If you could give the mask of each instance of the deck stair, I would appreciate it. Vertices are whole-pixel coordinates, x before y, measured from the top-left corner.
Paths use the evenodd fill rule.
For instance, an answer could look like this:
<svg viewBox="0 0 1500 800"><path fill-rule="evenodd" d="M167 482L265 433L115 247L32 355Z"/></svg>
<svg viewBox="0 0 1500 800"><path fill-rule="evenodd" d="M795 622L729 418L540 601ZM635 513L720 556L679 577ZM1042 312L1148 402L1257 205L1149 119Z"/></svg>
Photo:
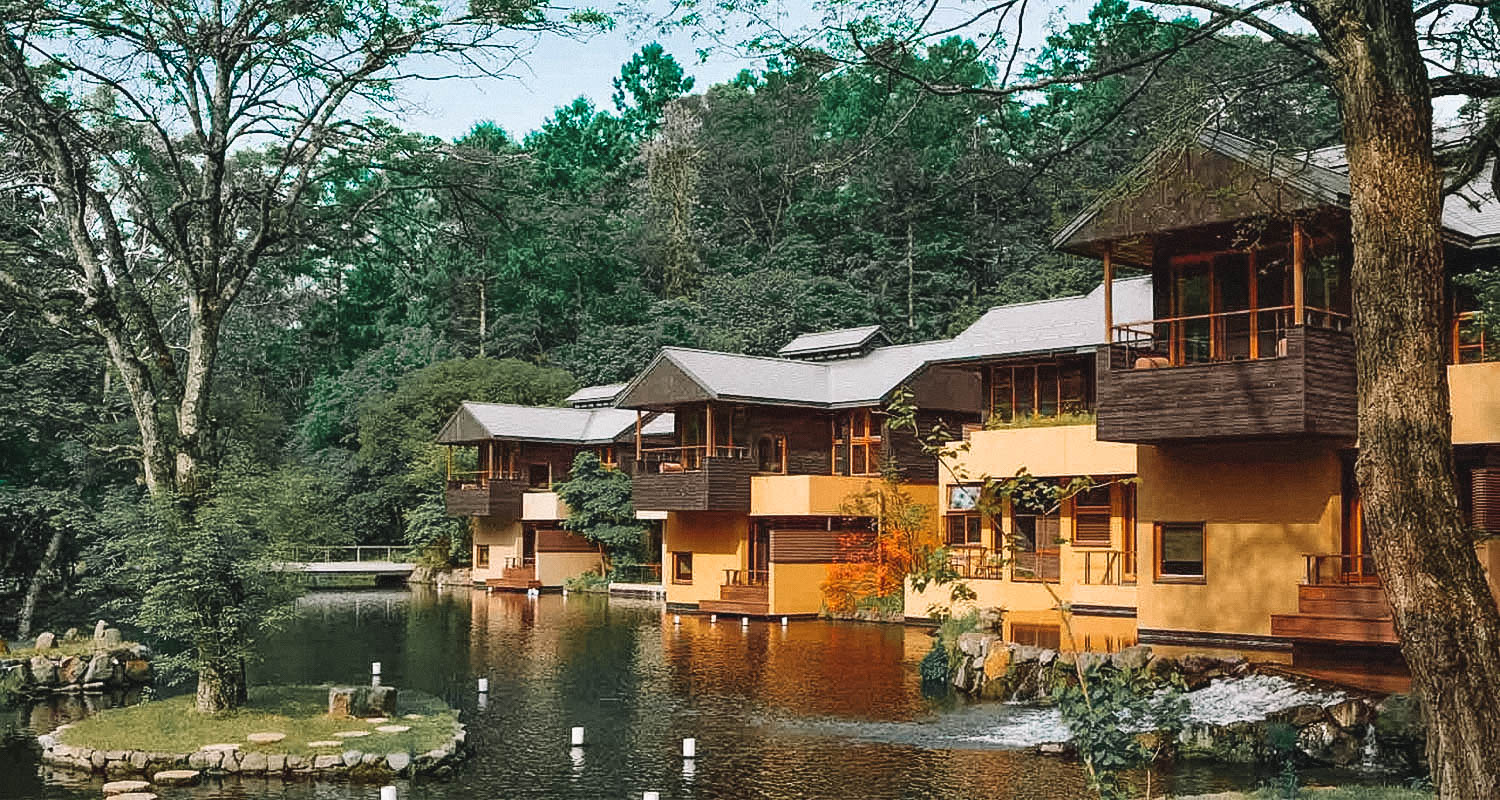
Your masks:
<svg viewBox="0 0 1500 800"><path fill-rule="evenodd" d="M1273 635L1298 641L1351 644L1398 644L1389 606L1383 588L1378 582L1365 583L1298 585L1298 614L1272 614L1271 631Z"/></svg>
<svg viewBox="0 0 1500 800"><path fill-rule="evenodd" d="M537 580L535 566L514 567L508 566L502 568L501 576L497 578L490 578L486 580L486 589L494 591L523 591L542 588L541 582Z"/></svg>
<svg viewBox="0 0 1500 800"><path fill-rule="evenodd" d="M699 603L700 612L750 616L769 616L769 596L768 587L764 585L720 585L720 600L704 600Z"/></svg>

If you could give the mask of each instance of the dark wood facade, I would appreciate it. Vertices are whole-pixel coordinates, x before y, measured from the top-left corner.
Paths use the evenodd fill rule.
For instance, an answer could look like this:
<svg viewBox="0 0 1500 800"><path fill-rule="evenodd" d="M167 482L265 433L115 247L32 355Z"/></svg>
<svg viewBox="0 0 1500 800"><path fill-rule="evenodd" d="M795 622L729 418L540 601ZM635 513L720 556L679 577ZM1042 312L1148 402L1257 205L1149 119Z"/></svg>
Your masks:
<svg viewBox="0 0 1500 800"><path fill-rule="evenodd" d="M750 477L756 473L755 462L743 457L726 458L703 457L698 469L672 472L642 470L635 474L632 484L632 502L637 510L664 511L748 511L750 504Z"/></svg>
<svg viewBox="0 0 1500 800"><path fill-rule="evenodd" d="M1346 332L1303 326L1286 330L1284 355L1253 360L1219 362L1139 369L1130 350L1116 346L1101 347L1098 359L1097 435L1100 440L1149 444L1210 439L1310 435L1352 439L1355 435L1356 400L1352 336Z"/></svg>
<svg viewBox="0 0 1500 800"><path fill-rule="evenodd" d="M500 516L519 517L522 512L522 496L528 489L526 480L498 479L484 479L470 482L449 481L445 493L445 505L449 516Z"/></svg>

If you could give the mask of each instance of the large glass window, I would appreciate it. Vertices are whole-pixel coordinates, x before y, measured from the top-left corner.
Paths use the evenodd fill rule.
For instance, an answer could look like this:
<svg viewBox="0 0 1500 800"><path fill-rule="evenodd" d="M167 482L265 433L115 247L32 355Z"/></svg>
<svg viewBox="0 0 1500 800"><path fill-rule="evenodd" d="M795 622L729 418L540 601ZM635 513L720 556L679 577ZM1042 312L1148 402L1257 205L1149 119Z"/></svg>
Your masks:
<svg viewBox="0 0 1500 800"><path fill-rule="evenodd" d="M947 522L946 543L950 545L982 545L981 530L981 518L979 514L970 514L951 514L946 517Z"/></svg>
<svg viewBox="0 0 1500 800"><path fill-rule="evenodd" d="M1087 375L1088 363L1081 359L1059 362L1044 362L1019 365L997 366L991 369L991 387L990 408L992 417L1002 423L1009 423L1035 417L1050 417L1087 412L1092 406Z"/></svg>
<svg viewBox="0 0 1500 800"><path fill-rule="evenodd" d="M760 437L757 442L756 449L757 469L762 472L783 474L787 472L786 451L786 437L782 435L772 435L768 434Z"/></svg>
<svg viewBox="0 0 1500 800"><path fill-rule="evenodd" d="M882 454L882 443L880 422L871 409L858 409L839 415L834 423L833 458L833 474L852 475L873 475L879 473Z"/></svg>

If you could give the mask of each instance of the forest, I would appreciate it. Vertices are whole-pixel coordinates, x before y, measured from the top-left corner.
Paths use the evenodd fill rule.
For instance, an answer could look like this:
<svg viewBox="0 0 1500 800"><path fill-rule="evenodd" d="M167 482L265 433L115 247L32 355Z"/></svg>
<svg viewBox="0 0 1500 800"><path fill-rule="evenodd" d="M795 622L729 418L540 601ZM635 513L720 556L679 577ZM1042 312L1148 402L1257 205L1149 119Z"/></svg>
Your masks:
<svg viewBox="0 0 1500 800"><path fill-rule="evenodd" d="M1162 143L1214 126L1297 150L1338 142L1340 118L1329 89L1284 46L1251 36L1195 37L1202 21L1101 0L1084 21L1056 27L1028 62L1016 66L970 39L950 37L904 57L902 73L969 87L993 86L1017 70L1039 80L1125 64L1106 78L1015 95L939 97L886 68L841 63L816 49L784 54L723 84L700 86L687 62L651 43L620 67L608 106L578 97L529 133L483 124L447 142L388 120L372 120L359 144L326 153L288 235L249 277L223 321L202 456L215 467L221 517L295 542L436 544L459 562L468 556L460 524L443 516L436 430L462 400L552 404L580 385L629 379L663 344L767 354L801 332L879 322L897 343L948 336L989 306L1087 291L1100 279L1098 264L1050 252L1047 239L1062 223ZM142 517L141 441L131 400L97 330L22 301L0 283L0 636L17 635L90 606L121 579L97 568L144 541L121 533L154 525ZM0 246L22 282L57 266L41 254L54 244L35 193L0 192ZM12 129L0 129L0 161L27 158ZM1175 42L1183 44L1165 63L1128 64ZM182 333L170 303L161 298L162 328Z"/></svg>

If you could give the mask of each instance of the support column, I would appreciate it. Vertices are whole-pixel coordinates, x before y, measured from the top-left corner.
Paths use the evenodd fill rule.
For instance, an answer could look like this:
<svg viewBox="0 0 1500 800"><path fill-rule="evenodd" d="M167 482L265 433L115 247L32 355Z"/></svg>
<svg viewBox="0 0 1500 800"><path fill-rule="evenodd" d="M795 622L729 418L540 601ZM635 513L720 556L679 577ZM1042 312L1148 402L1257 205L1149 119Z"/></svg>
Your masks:
<svg viewBox="0 0 1500 800"><path fill-rule="evenodd" d="M1305 236L1300 222L1294 222L1292 233L1293 297L1293 325L1299 327L1305 325L1305 269L1304 242Z"/></svg>
<svg viewBox="0 0 1500 800"><path fill-rule="evenodd" d="M704 457L711 457L714 451L715 436L712 403L705 401L706 416L705 431L705 442Z"/></svg>
<svg viewBox="0 0 1500 800"><path fill-rule="evenodd" d="M1113 252L1114 246L1112 242L1105 246L1103 257L1103 280L1104 322L1104 340L1107 345L1113 343L1113 317L1112 294L1113 270Z"/></svg>
<svg viewBox="0 0 1500 800"><path fill-rule="evenodd" d="M642 459L642 438L643 412L641 409L637 409L634 434L635 454L635 459L638 464Z"/></svg>

